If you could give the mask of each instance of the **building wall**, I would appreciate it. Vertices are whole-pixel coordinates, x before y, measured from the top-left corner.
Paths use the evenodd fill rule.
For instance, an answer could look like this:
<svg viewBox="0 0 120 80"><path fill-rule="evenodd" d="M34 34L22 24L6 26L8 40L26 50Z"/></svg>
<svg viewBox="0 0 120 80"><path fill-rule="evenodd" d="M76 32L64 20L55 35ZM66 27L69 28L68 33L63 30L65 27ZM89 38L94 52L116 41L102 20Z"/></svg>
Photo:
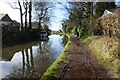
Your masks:
<svg viewBox="0 0 120 80"><path fill-rule="evenodd" d="M8 25L12 23L12 22L0 21L0 25Z"/></svg>

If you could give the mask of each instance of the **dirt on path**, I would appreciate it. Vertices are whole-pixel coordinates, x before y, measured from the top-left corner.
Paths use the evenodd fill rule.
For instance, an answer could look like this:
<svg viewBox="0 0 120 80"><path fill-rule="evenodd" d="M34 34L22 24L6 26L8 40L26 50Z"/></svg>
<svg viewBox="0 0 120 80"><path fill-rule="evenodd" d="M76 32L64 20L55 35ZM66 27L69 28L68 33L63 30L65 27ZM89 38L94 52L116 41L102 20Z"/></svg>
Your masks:
<svg viewBox="0 0 120 80"><path fill-rule="evenodd" d="M65 63L62 69L62 73L61 74L60 79L63 78L70 78L68 79L75 78L112 78L112 77L108 71L101 65L100 64L98 60L96 58L87 47L87 46L75 37L71 37L70 40L71 38L72 44L70 46L70 50L68 52L68 57L65 61Z"/></svg>

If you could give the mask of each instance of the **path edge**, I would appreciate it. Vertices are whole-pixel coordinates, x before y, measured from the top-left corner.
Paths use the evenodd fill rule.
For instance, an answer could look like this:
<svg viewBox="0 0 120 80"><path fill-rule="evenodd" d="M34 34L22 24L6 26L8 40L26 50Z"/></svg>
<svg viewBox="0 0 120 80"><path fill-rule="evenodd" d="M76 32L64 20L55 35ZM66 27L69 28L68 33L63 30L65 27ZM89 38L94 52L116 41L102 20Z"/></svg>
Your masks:
<svg viewBox="0 0 120 80"><path fill-rule="evenodd" d="M70 39L70 36L68 36L68 40L67 44L66 44L64 49L60 55L53 63L46 71L43 75L40 80L53 80L57 79L60 75L58 72L59 69L62 64L64 64L64 62L67 57L67 53L69 50L70 46L72 42Z"/></svg>

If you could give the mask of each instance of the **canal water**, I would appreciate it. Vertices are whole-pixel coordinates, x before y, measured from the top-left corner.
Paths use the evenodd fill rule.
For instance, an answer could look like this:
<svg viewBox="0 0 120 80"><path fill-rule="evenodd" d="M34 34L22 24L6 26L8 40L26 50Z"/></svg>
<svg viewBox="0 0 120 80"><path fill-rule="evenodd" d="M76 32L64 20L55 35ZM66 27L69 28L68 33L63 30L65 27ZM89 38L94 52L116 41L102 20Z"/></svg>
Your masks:
<svg viewBox="0 0 120 80"><path fill-rule="evenodd" d="M2 71L2 73L0 73L1 76L0 77L3 78L40 78L48 68L57 58L61 53L63 51L65 43L65 39L64 41L63 36L57 35L50 35L48 41L37 41L33 42L20 45L13 46L4 48L2 50L2 58L0 62L0 63L1 66L0 71Z"/></svg>

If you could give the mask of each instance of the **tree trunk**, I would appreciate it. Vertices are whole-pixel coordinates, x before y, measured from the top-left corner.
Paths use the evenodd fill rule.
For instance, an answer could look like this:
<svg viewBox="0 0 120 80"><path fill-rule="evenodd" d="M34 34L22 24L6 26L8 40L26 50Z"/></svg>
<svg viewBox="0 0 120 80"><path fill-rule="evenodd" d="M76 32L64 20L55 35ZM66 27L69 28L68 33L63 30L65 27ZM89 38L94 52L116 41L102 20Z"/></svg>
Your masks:
<svg viewBox="0 0 120 80"><path fill-rule="evenodd" d="M93 17L93 11L94 5L93 7L93 3L92 1L91 9L92 15L92 19Z"/></svg>
<svg viewBox="0 0 120 80"><path fill-rule="evenodd" d="M19 0L18 1L18 2L20 9L20 18L21 20L20 31L24 30L23 29L23 21L22 8Z"/></svg>
<svg viewBox="0 0 120 80"><path fill-rule="evenodd" d="M26 3L25 14L25 29L27 29L27 5Z"/></svg>
<svg viewBox="0 0 120 80"><path fill-rule="evenodd" d="M40 40L41 38L41 31L42 27L41 22L41 18L39 18L39 24L40 36Z"/></svg>
<svg viewBox="0 0 120 80"><path fill-rule="evenodd" d="M32 11L32 4L31 0L30 0L29 9L29 28L32 29L31 19L32 15L31 17Z"/></svg>

